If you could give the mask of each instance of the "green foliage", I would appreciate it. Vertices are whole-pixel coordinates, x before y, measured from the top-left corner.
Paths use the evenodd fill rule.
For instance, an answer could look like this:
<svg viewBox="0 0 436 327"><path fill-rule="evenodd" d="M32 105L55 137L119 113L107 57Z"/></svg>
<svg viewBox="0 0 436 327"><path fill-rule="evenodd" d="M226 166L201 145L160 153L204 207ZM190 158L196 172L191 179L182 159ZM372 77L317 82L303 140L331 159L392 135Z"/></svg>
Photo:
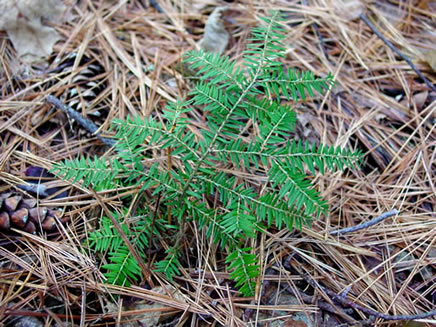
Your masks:
<svg viewBox="0 0 436 327"><path fill-rule="evenodd" d="M129 251L120 234L113 225L111 219L103 216L99 228L89 233L88 242L88 246L97 253L107 253L108 257L107 259L109 263L101 266L105 270L104 275L107 279L108 283L127 286L131 284L130 280L137 281L141 274L141 269L137 261ZM112 212L112 216L117 220L124 234L128 236L129 241L138 249L145 259L145 255L149 246L149 238L153 227L153 235L156 237L160 235L159 231L163 229L163 221L160 219L153 221L152 215L140 209L137 215L130 220L136 221L130 228L126 222L122 222L123 216L119 215L115 212Z"/></svg>
<svg viewBox="0 0 436 327"><path fill-rule="evenodd" d="M101 189L109 186L113 189L119 186L135 186L149 194L147 208L158 207L157 217L171 217L184 231L184 223L190 220L206 231L207 236L229 254L226 260L231 277L244 295L253 295L259 273L258 258L253 248L247 247L247 241L271 226L291 228L310 224L313 219L327 212L328 207L306 173L316 174L358 165L362 153L334 147L310 145L291 139L297 115L282 101L312 96L314 91L322 92L333 85L332 75L317 79L312 72L297 72L291 69L284 69L278 59L284 56L284 32L278 12L273 12L270 17L262 18L263 24L255 28L244 55L244 64L240 66L227 57L200 51L187 52L185 59L198 73L199 81L186 100L179 99L176 103L169 103L163 112L163 119L151 116L146 118L138 116L112 122L117 142L114 156L110 158L78 159L57 164L53 170L65 178ZM108 219L103 219L100 228L89 235L89 246L97 252L108 252L106 256L109 263L103 266L108 282L127 285L137 280L141 269ZM157 238L159 229L164 240L171 243L165 258L155 264L155 269L170 278L181 271L180 243L174 234L160 221L152 235ZM146 212L142 230L120 222L125 233L141 253L146 253L145 249L153 245L148 243L152 212ZM191 131L198 116L194 110L202 110L206 119L199 135ZM241 178L241 173L251 174L251 179L261 178L261 191L252 187L249 181ZM152 149L160 149L162 157L169 156L172 160L148 160Z"/></svg>
<svg viewBox="0 0 436 327"><path fill-rule="evenodd" d="M229 269L233 270L230 275L232 279L236 281L236 287L240 287L240 292L248 296L253 295L255 291L255 279L259 274L259 265L256 264L257 260L256 255L251 253L250 254L251 248L245 248L241 249L237 249L234 251L227 257L226 262L228 265L230 262Z"/></svg>
<svg viewBox="0 0 436 327"><path fill-rule="evenodd" d="M179 258L179 254L178 250L174 248L171 248L166 251L167 255L165 259L160 261L156 264L156 271L159 272L164 273L168 279L172 280L173 276L175 275L179 275L180 273L179 269L180 265Z"/></svg>

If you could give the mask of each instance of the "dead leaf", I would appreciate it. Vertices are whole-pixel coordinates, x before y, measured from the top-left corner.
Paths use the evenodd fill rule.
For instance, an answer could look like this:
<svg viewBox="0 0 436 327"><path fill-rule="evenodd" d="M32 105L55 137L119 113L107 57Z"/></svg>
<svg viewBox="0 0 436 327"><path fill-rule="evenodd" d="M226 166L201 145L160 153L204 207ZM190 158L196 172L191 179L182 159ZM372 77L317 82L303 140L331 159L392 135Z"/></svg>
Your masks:
<svg viewBox="0 0 436 327"><path fill-rule="evenodd" d="M333 6L335 11L338 16L348 21L356 19L363 13L364 7L364 6L361 1L357 0L333 0Z"/></svg>
<svg viewBox="0 0 436 327"><path fill-rule="evenodd" d="M313 113L308 111L303 111L305 112L298 113L297 116L296 134L295 137L296 140L308 140L309 144L313 144L313 143L317 144L319 139L319 134L316 129L314 125L317 119Z"/></svg>
<svg viewBox="0 0 436 327"><path fill-rule="evenodd" d="M435 73L436 71L436 50L431 50L426 52L425 52L422 57L422 60L426 62L432 69Z"/></svg>
<svg viewBox="0 0 436 327"><path fill-rule="evenodd" d="M421 111L424 106L426 102L429 97L429 92L427 91L422 91L424 92L420 92L413 95L411 103L410 104L410 99L406 98L405 98L399 103L402 105L406 107L409 107L411 104L412 102L412 105L416 105L417 110L420 111Z"/></svg>
<svg viewBox="0 0 436 327"><path fill-rule="evenodd" d="M382 113L379 113L375 115L374 118L377 123L380 123L381 121L386 119L387 117L386 115Z"/></svg>
<svg viewBox="0 0 436 327"><path fill-rule="evenodd" d="M417 109L420 111L423 107L426 101L427 101L429 91L428 93L427 89L426 91L420 92L416 94L414 94L412 100L416 105Z"/></svg>
<svg viewBox="0 0 436 327"><path fill-rule="evenodd" d="M307 323L306 325L303 321L299 320L287 319L285 322L284 327L307 327Z"/></svg>
<svg viewBox="0 0 436 327"><path fill-rule="evenodd" d="M131 305L127 308L125 307L121 308L121 311L133 310L136 311L143 311L143 313L129 317L129 320L121 323L119 327L130 327L153 326L157 326L164 317L165 319L176 313L172 313L165 311L161 311L158 309L166 308L168 307L164 305L159 303L150 303L144 300L138 300ZM166 284L165 289L159 286L150 290L153 292L169 296L174 299L181 302L185 302L185 299L181 292L172 286ZM116 313L120 310L116 305L112 303L108 303L106 306L107 311L112 313ZM170 294L167 293L168 290Z"/></svg>
<svg viewBox="0 0 436 327"><path fill-rule="evenodd" d="M206 51L213 52L220 54L224 51L228 43L229 39L229 34L226 30L222 22L222 14L228 7L216 7L213 12L209 16L205 26L205 30L203 38L198 43L201 48Z"/></svg>
<svg viewBox="0 0 436 327"><path fill-rule="evenodd" d="M191 3L192 8L191 12L199 12L209 6L217 6L218 2L217 0L192 0Z"/></svg>
<svg viewBox="0 0 436 327"><path fill-rule="evenodd" d="M381 1L377 1L373 3L375 4L374 5L378 10L382 16L394 26L395 26L404 20L407 13L407 11L403 10L400 6L392 4L388 2Z"/></svg>
<svg viewBox="0 0 436 327"><path fill-rule="evenodd" d="M45 19L55 22L60 21L67 8L62 0L4 0L0 2L0 29L6 30L19 56L22 61L29 64L39 62L51 54L54 44L61 38L55 29L51 27L43 25L42 21Z"/></svg>
<svg viewBox="0 0 436 327"><path fill-rule="evenodd" d="M209 16L205 26L204 36L198 43L200 48L206 51L222 54L227 46L229 39L229 34L226 30L223 24L222 19L222 12L228 8L226 7L216 7L213 12ZM196 72L190 68L188 64L184 62L180 62L175 65L175 69L179 72L185 77L192 77L196 75ZM177 90L177 85L172 85L176 87Z"/></svg>

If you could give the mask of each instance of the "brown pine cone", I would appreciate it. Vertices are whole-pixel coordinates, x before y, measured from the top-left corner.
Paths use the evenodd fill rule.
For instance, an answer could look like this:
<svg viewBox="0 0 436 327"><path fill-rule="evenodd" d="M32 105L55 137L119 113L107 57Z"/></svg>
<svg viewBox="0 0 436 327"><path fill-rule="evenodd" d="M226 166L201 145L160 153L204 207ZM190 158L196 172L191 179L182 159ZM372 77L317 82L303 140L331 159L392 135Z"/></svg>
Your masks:
<svg viewBox="0 0 436 327"><path fill-rule="evenodd" d="M32 198L23 199L23 197L19 195L11 193L2 193L0 196L0 231L4 232L14 228L22 230L29 233L35 234L37 230L40 230L50 232L56 230L58 221L63 221L61 218L62 212L58 210L53 210L48 208L37 206L37 200Z"/></svg>

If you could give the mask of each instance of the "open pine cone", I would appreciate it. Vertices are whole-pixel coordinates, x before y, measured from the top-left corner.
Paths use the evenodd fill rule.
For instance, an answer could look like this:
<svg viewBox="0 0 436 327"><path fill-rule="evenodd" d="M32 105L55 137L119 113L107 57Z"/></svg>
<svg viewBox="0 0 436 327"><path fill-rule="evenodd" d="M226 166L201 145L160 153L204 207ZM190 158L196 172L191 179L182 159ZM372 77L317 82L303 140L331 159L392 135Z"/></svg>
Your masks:
<svg viewBox="0 0 436 327"><path fill-rule="evenodd" d="M19 195L11 193L2 193L0 196L0 231L9 231L12 227L30 233L35 234L37 230L49 232L55 231L59 222L63 222L61 218L62 214L61 210L54 210L44 207L39 207L36 199L30 198L25 199Z"/></svg>

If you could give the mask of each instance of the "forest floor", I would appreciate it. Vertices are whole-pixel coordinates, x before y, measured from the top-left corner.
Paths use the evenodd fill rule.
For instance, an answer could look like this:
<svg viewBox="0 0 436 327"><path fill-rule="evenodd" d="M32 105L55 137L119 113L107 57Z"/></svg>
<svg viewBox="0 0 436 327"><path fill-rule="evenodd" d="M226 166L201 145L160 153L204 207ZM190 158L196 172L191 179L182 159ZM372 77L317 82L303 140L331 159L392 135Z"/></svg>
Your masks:
<svg viewBox="0 0 436 327"><path fill-rule="evenodd" d="M424 315L436 309L436 53L436 1L376 1L369 4L355 0L276 1L252 0L222 2L217 0L105 1L87 0L74 5L62 23L45 22L60 34L47 64L23 64L7 31L0 33L0 227L5 220L6 204L49 212L42 226L20 225L20 213L17 208L10 230L0 230L0 325L31 326L185 326L435 326L436 315ZM56 96L95 123L103 134L110 136L110 121L130 115L159 115L167 103L179 96L186 96L192 86L180 72L179 65L184 52L197 48L209 15L217 5L229 6L222 14L222 21L230 37L223 53L240 62L250 31L270 9L279 9L286 17L286 56L281 60L286 67L312 71L317 76L334 75L337 85L326 94L290 103L297 113L298 123L295 138L364 151L363 167L314 177L317 187L329 204L329 213L301 230L271 229L254 243L262 269L256 296L249 298L240 297L232 285L219 247L209 243L204 232L191 225L186 229L192 243L184 245L182 275L171 281L157 273L128 287L105 284L101 267L106 258L88 251L84 243L103 215L101 200L110 208L121 208L121 196L135 190L98 191L98 196L79 182L71 184L46 173L54 163L82 156L110 156L111 148L78 125L47 101L47 95ZM394 210L394 214L372 226L335 236L331 231L360 224ZM404 57L395 52L378 36L376 30L392 43ZM412 324L400 315L418 315ZM155 248L149 264L163 251Z"/></svg>

